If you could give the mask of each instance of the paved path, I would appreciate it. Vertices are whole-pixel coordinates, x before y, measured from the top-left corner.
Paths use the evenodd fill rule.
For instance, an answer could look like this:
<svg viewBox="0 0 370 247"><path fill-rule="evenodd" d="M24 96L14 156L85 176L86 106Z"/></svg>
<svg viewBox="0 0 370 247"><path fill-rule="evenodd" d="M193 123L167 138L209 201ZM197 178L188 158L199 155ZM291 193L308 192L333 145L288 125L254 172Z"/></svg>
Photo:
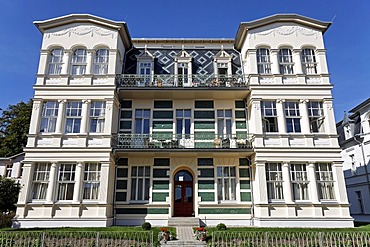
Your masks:
<svg viewBox="0 0 370 247"><path fill-rule="evenodd" d="M194 240L194 236L192 227L176 227L177 237L178 240L186 241L190 241Z"/></svg>

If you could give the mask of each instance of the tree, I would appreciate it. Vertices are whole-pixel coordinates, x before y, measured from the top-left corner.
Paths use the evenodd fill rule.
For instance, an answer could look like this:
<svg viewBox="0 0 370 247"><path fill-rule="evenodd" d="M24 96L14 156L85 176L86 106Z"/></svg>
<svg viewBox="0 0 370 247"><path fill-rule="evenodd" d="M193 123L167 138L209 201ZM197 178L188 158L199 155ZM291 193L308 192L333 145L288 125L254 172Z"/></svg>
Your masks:
<svg viewBox="0 0 370 247"><path fill-rule="evenodd" d="M27 136L31 117L32 109L32 100L30 100L26 103L22 101L14 105L9 105L7 109L2 112L2 116L0 118L0 157L8 157L23 151L23 147L27 144Z"/></svg>
<svg viewBox="0 0 370 247"><path fill-rule="evenodd" d="M0 176L0 213L1 213L5 211L13 211L16 209L15 204L16 204L18 200L18 196L21 188L21 185L13 179L8 178Z"/></svg>

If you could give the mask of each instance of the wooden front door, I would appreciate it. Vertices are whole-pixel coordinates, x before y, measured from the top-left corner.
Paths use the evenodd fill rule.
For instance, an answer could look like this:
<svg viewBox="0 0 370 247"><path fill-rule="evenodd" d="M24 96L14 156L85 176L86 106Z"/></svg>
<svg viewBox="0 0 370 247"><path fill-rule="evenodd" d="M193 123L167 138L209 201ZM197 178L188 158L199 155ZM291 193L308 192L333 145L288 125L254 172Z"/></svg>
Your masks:
<svg viewBox="0 0 370 247"><path fill-rule="evenodd" d="M193 182L192 175L187 171L182 170L178 172L175 176L174 187L174 216L190 217L193 216Z"/></svg>

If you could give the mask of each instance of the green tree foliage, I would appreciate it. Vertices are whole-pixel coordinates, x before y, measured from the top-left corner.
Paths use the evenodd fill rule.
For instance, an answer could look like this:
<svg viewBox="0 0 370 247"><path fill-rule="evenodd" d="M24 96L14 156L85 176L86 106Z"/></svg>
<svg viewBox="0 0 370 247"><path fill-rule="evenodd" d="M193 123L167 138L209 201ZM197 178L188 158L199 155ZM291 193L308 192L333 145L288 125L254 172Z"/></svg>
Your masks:
<svg viewBox="0 0 370 247"><path fill-rule="evenodd" d="M0 213L1 213L5 211L13 211L16 209L15 204L17 202L19 193L21 188L20 184L13 179L8 178L0 176Z"/></svg>
<svg viewBox="0 0 370 247"><path fill-rule="evenodd" d="M22 152L23 148L27 142L27 136L31 117L32 109L32 100L30 100L26 103L22 101L14 105L9 105L7 109L2 111L2 115L0 118L0 157L8 157L18 153Z"/></svg>

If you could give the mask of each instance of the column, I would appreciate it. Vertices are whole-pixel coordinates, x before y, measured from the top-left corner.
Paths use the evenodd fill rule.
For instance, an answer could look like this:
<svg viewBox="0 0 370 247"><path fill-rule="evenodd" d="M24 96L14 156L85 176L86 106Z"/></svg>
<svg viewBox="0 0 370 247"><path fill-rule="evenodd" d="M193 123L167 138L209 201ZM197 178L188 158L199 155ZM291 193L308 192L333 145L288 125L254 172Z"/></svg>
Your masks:
<svg viewBox="0 0 370 247"><path fill-rule="evenodd" d="M332 99L324 99L323 105L323 109L325 118L324 120L325 122L325 132L328 134L336 135L337 134L336 129L336 124L334 116L333 106L332 103Z"/></svg>
<svg viewBox="0 0 370 247"><path fill-rule="evenodd" d="M316 52L317 56L318 68L318 73L321 74L327 74L329 73L328 70L326 58L326 50L324 49L317 49Z"/></svg>
<svg viewBox="0 0 370 247"><path fill-rule="evenodd" d="M280 134L283 134L287 132L286 130L285 115L284 108L284 104L285 100L283 99L277 99L276 102L277 113L278 125L278 130Z"/></svg>
<svg viewBox="0 0 370 247"><path fill-rule="evenodd" d="M283 190L285 201L285 202L290 203L292 203L293 202L292 197L291 178L290 177L289 163L285 162L282 166L282 170L283 186Z"/></svg>
<svg viewBox="0 0 370 247"><path fill-rule="evenodd" d="M28 200L29 191L30 187L33 177L31 173L32 171L32 166L33 164L28 162L24 162L23 168L23 172L22 177L20 183L22 185L18 199L18 203L21 204L25 204Z"/></svg>
<svg viewBox="0 0 370 247"><path fill-rule="evenodd" d="M332 165L332 169L334 182L335 194L335 198L338 202L339 203L348 203L347 194L345 183L344 175L343 170L343 166L341 161L337 162Z"/></svg>
<svg viewBox="0 0 370 247"><path fill-rule="evenodd" d="M110 179L110 174L114 169L114 165L112 165L112 171L111 171L109 162L102 162L101 167L101 176L99 192L99 202L104 204L109 203L110 199L110 195L113 194L113 191L110 191L114 182L114 180Z"/></svg>
<svg viewBox="0 0 370 247"><path fill-rule="evenodd" d="M41 111L41 106L42 100L40 99L33 99L33 107L31 119L29 131L29 134L35 134L39 132L40 119Z"/></svg>
<svg viewBox="0 0 370 247"><path fill-rule="evenodd" d="M302 66L301 57L300 55L301 51L300 49L294 49L293 52L294 71L294 73L298 75L303 74Z"/></svg>
<svg viewBox="0 0 370 247"><path fill-rule="evenodd" d="M54 199L54 191L56 190L55 188L57 181L56 182L57 176L57 163L53 162L51 165L49 178L49 182L47 191L46 200L47 203L53 203Z"/></svg>
<svg viewBox="0 0 370 247"><path fill-rule="evenodd" d="M279 50L277 49L271 49L271 68L272 74L280 74L279 59L278 54Z"/></svg>
<svg viewBox="0 0 370 247"><path fill-rule="evenodd" d="M82 172L83 167L83 163L81 162L79 162L76 167L75 176L75 184L73 194L73 202L75 203L79 203L81 200L81 196L80 194L82 186L82 180L83 170Z"/></svg>
<svg viewBox="0 0 370 247"><path fill-rule="evenodd" d="M266 176L265 163L259 162L255 162L253 167L252 165L252 174L253 190L254 202L257 204L268 204L267 187Z"/></svg>
<svg viewBox="0 0 370 247"><path fill-rule="evenodd" d="M307 103L310 102L306 99L301 99L299 105L299 109L301 117L301 133L307 134L311 132L310 129L310 123L308 114Z"/></svg>
<svg viewBox="0 0 370 247"><path fill-rule="evenodd" d="M66 75L68 74L68 70L70 58L72 51L70 50L65 50L64 53L63 58L62 62L63 61L62 69L61 71L61 75Z"/></svg>
<svg viewBox="0 0 370 247"><path fill-rule="evenodd" d="M249 51L248 49L249 61L249 74L258 74L257 61L256 50L254 49L250 49Z"/></svg>
<svg viewBox="0 0 370 247"><path fill-rule="evenodd" d="M122 68L122 66L117 66L117 50L113 50L113 49L109 51L109 60L108 71L108 75L112 75L119 74L122 72L120 71L116 71L116 68ZM154 67L154 62L153 65ZM154 72L154 69L153 70Z"/></svg>
<svg viewBox="0 0 370 247"><path fill-rule="evenodd" d="M311 192L311 200L313 203L317 203L319 202L318 193L317 182L316 177L315 164L311 162L308 166L308 171L307 171L309 183L309 188Z"/></svg>
<svg viewBox="0 0 370 247"><path fill-rule="evenodd" d="M41 50L40 55L39 65L37 74L47 74L48 66L48 57L50 53L48 50Z"/></svg>
<svg viewBox="0 0 370 247"><path fill-rule="evenodd" d="M63 133L62 126L63 128L63 123L65 111L65 102L66 104L67 100L58 100L59 104L58 109L58 113L56 125L56 129L55 132L58 133Z"/></svg>
<svg viewBox="0 0 370 247"><path fill-rule="evenodd" d="M249 126L250 133L258 134L262 134L263 130L262 129L262 117L260 108L261 100L262 99L252 99L250 100L251 110L251 114L252 118L250 119L254 119L254 122L251 124Z"/></svg>
<svg viewBox="0 0 370 247"><path fill-rule="evenodd" d="M93 50L87 50L86 68L86 73L84 74L88 75L93 74L92 70L93 62L95 54L95 51Z"/></svg>
<svg viewBox="0 0 370 247"><path fill-rule="evenodd" d="M91 100L82 100L83 104L82 103L82 107L81 124L80 133L87 133L87 129L89 117L89 112L90 108Z"/></svg>
<svg viewBox="0 0 370 247"><path fill-rule="evenodd" d="M110 133L115 132L117 132L112 130L118 130L118 126L115 124L118 123L119 109L119 108L116 103L113 99L110 99L106 101L105 119L104 128L104 133Z"/></svg>

